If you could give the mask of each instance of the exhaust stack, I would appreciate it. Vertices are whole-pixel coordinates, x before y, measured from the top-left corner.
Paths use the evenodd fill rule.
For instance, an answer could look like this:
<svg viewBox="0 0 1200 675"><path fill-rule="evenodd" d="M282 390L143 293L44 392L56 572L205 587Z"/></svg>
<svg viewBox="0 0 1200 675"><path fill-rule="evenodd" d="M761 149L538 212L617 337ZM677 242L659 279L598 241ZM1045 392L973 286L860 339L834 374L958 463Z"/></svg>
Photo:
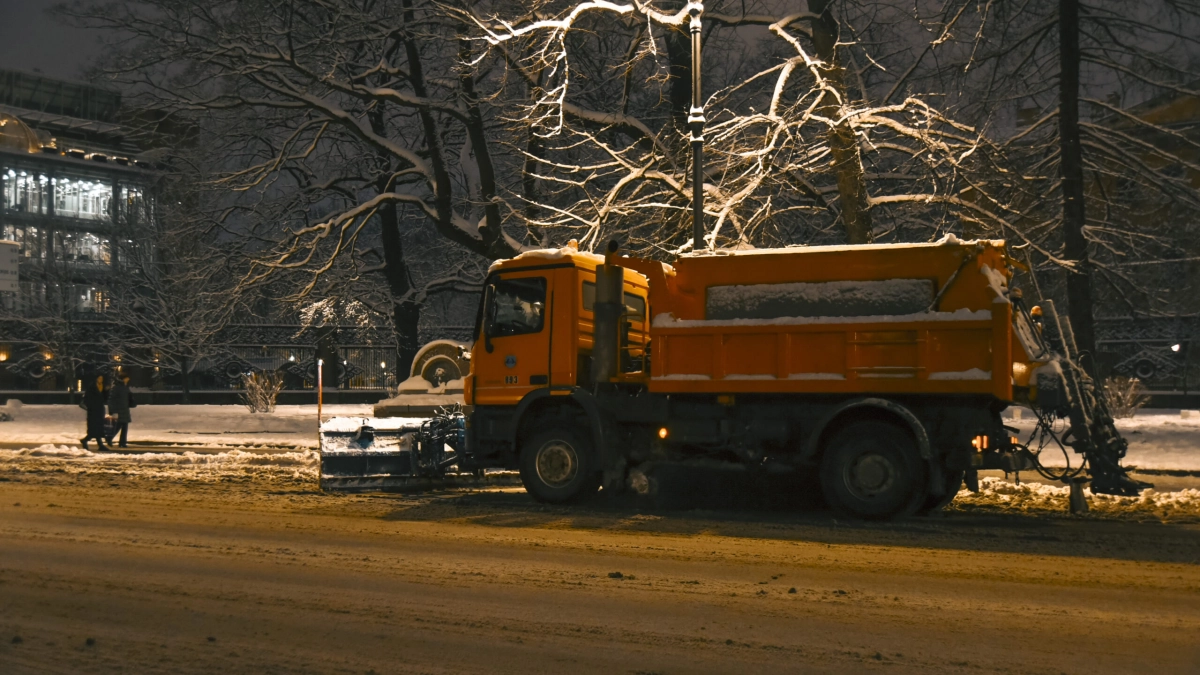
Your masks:
<svg viewBox="0 0 1200 675"><path fill-rule="evenodd" d="M608 243L605 258L605 265L596 267L596 292L594 308L594 322L593 345L591 360L591 379L593 383L608 382L617 376L620 351L620 328L625 312L623 285L624 279L624 268L615 262L618 245L614 239Z"/></svg>

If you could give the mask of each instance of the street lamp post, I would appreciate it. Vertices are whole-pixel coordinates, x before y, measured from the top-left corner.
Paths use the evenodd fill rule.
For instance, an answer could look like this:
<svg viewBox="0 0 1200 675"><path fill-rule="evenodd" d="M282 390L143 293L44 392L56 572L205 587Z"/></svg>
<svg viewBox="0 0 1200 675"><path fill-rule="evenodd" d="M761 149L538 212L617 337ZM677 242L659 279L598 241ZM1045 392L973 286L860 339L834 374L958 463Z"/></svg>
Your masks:
<svg viewBox="0 0 1200 675"><path fill-rule="evenodd" d="M691 133L690 138L692 148L693 228L693 251L701 251L704 247L703 196L703 133L705 121L702 96L701 61L701 19L704 8L703 3L693 1L688 4L687 9L690 19L689 26L692 44L692 101L687 120Z"/></svg>
<svg viewBox="0 0 1200 675"><path fill-rule="evenodd" d="M321 433L323 394L323 359L318 358L316 363L317 367L317 401L318 423L318 442L320 445Z"/></svg>

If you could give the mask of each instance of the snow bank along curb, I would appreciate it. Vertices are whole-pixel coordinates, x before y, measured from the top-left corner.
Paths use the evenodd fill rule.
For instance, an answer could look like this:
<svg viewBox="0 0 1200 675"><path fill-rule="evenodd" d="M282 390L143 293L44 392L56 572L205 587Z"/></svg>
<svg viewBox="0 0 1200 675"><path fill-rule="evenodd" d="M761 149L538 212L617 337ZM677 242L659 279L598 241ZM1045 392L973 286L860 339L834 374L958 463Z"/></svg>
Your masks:
<svg viewBox="0 0 1200 675"><path fill-rule="evenodd" d="M973 511L980 508L1027 513L1040 515L1052 513L1068 515L1069 487L1035 483L1017 484L1000 479L987 477L981 480L979 493L972 493L965 489L959 492L949 509L957 511ZM1139 497L1120 497L1093 493L1085 488L1091 517L1150 518L1163 521L1200 521L1200 489L1186 489L1175 492L1160 492L1153 489L1144 490Z"/></svg>
<svg viewBox="0 0 1200 675"><path fill-rule="evenodd" d="M34 448L13 450L0 450L0 473L52 473L125 475L142 478L207 482L242 480L291 481L316 481L319 460L318 453L312 450L266 454L234 450L212 454L191 452L173 453L132 453L94 452L77 447L48 444Z"/></svg>

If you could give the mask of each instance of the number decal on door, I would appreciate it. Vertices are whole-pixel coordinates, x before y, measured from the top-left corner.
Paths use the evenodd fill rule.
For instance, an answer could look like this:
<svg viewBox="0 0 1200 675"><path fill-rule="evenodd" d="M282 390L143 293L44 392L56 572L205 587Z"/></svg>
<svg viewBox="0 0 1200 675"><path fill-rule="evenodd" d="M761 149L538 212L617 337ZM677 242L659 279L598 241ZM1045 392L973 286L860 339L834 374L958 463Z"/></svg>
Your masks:
<svg viewBox="0 0 1200 675"><path fill-rule="evenodd" d="M506 385L513 385L518 384L518 376L511 375L509 376L505 376L504 381Z"/></svg>

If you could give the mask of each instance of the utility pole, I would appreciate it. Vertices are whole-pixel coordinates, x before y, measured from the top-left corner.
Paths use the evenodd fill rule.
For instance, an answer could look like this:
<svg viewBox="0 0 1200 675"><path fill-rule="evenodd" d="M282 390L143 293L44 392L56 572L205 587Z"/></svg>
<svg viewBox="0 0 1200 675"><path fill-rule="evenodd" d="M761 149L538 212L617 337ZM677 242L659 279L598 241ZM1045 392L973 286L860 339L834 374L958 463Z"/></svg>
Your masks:
<svg viewBox="0 0 1200 675"><path fill-rule="evenodd" d="M1075 262L1075 268L1067 273L1068 314L1080 353L1091 357L1079 362L1093 377L1097 377L1090 261L1084 231L1086 220L1083 181L1083 169L1079 122L1080 63L1079 35L1079 0L1060 0L1059 24L1060 28L1060 158L1063 206L1064 253L1066 259Z"/></svg>
<svg viewBox="0 0 1200 675"><path fill-rule="evenodd" d="M686 9L690 17L689 27L692 43L692 102L687 121L691 131L690 138L692 148L693 251L697 252L704 249L703 172L703 133L705 122L702 94L701 60L701 19L704 9L703 2L688 2Z"/></svg>

